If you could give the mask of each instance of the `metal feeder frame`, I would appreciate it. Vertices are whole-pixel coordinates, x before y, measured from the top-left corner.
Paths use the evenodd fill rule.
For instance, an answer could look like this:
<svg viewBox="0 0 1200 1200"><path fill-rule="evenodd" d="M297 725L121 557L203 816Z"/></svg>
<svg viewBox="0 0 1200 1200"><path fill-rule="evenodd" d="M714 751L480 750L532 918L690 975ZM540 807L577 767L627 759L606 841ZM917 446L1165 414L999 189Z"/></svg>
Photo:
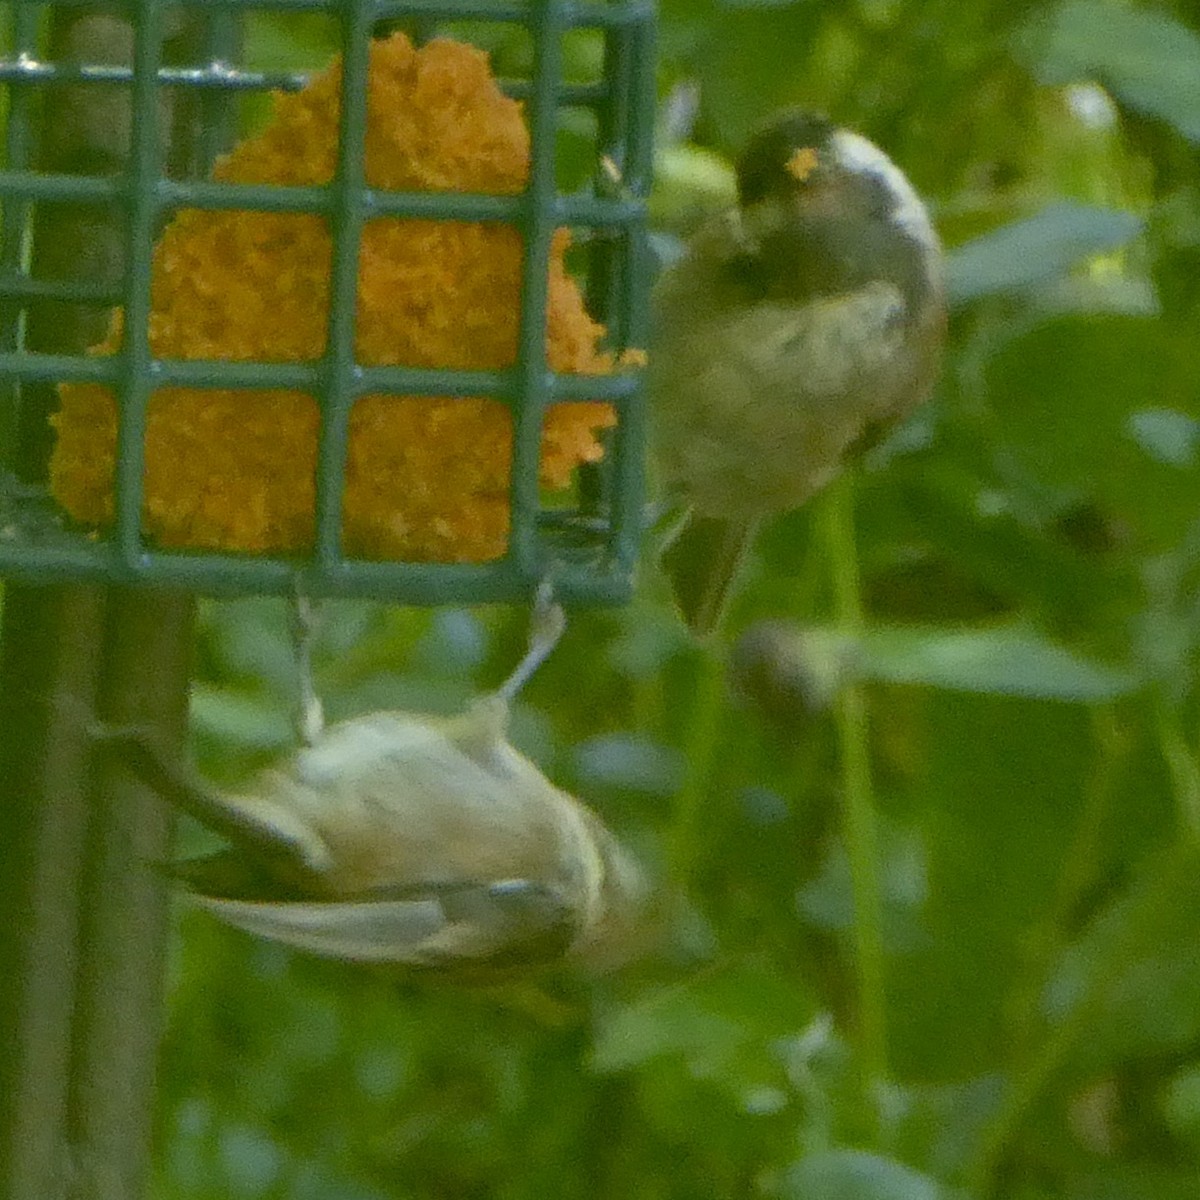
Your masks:
<svg viewBox="0 0 1200 1200"><path fill-rule="evenodd" d="M4 169L0 172L0 433L7 471L0 503L0 576L31 583L100 582L145 585L211 595L286 593L300 581L307 594L368 597L412 604L470 603L524 599L548 570L563 601L606 605L628 600L643 524L643 423L639 371L584 377L550 373L544 339L549 246L558 226L591 230L588 303L617 348L645 346L648 267L645 199L651 172L654 7L651 0L206 0L183 5L156 0L100 5L64 4L122 14L136 29L132 67L46 62L39 52L39 18L58 4L17 0L8 7L8 47L0 59L0 81L7 93ZM146 412L152 392L167 385L221 388L289 388L316 396L320 411L314 546L302 557L164 550L147 543L141 528ZM362 177L369 40L380 21L512 23L527 29L533 46L532 77L507 88L526 102L532 144L529 184L519 197L392 192L369 188ZM514 411L508 552L493 563L457 564L367 561L346 558L341 550L342 496L350 410L360 396L377 394L498 397ZM170 212L183 208L256 210L319 214L328 220L334 246L326 354L305 363L160 360L151 355L147 330L154 235ZM511 370L492 372L361 366L353 352L359 233L365 221L383 216L513 223L524 239L519 353ZM160 160L159 88L196 89L215 116L200 155L210 161L229 142L230 124L219 103L238 92L299 87L302 76L244 71L235 65L237 21L254 10L331 15L340 21L343 68L338 167L328 187L251 186L164 177ZM119 413L113 525L100 537L64 526L44 488L44 464L32 471L21 442L23 392L66 380L97 381L115 390ZM35 169L36 90L89 82L128 86L134 111L128 168L115 176L46 174ZM542 415L549 403L574 399L606 400L617 412L594 509L572 513L542 510L537 479ZM128 258L118 293L88 280L33 277L28 244L33 208L42 202L121 206ZM124 306L124 348L111 357L33 352L24 343L24 312L36 301ZM597 119L595 194L559 194L555 180L555 131L561 107L591 108ZM172 67L161 60L165 9L207 10L207 62ZM569 86L562 77L562 36L575 29L597 29L605 42L600 80ZM614 163L621 183L604 189L604 168Z"/></svg>

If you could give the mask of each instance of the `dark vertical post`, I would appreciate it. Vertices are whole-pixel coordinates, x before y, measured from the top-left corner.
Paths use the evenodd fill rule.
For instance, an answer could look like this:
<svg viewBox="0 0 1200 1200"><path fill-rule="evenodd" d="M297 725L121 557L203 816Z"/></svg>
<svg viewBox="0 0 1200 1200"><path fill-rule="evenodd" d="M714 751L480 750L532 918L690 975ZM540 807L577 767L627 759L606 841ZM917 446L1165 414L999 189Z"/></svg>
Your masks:
<svg viewBox="0 0 1200 1200"><path fill-rule="evenodd" d="M0 667L0 775L4 792L0 813L0 1007L0 1198L12 1200L61 1195L69 1168L67 1117L83 859L88 827L88 751L84 726L97 686L104 597L96 588L8 587L5 593Z"/></svg>
<svg viewBox="0 0 1200 1200"><path fill-rule="evenodd" d="M167 892L152 866L170 854L171 818L163 805L133 780L91 756L87 728L92 719L140 725L166 747L181 747L185 727L194 605L189 596L123 588L10 585L5 590L0 648L0 1109L0 1200L135 1200L145 1193L167 930ZM194 163L196 138L210 104L177 104L178 97L147 85L143 74L139 87L76 85L48 89L41 117L36 164L43 171L127 178L131 190L124 199L102 204L39 202L32 224L33 274L117 290L128 276L130 211L146 202L147 165ZM207 19L141 0L132 19L68 4L51 10L49 60L130 66L156 61L160 48L149 37L195 62ZM44 352L80 352L104 334L108 310L93 304L45 301L28 307L25 345ZM15 469L27 481L44 481L54 389L34 387L22 392ZM154 155L142 144L139 175L130 174L131 152L137 147L132 96L155 104L160 146Z"/></svg>
<svg viewBox="0 0 1200 1200"><path fill-rule="evenodd" d="M169 900L166 882L155 866L169 858L173 823L165 803L113 763L93 761L89 779L90 816L81 883L67 1132L79 1200L135 1200L145 1192L152 1125L152 1104L161 1023ZM103 646L96 706L100 720L146 728L164 745L180 746L185 728L194 606L190 597L133 589L109 588L106 593Z"/></svg>

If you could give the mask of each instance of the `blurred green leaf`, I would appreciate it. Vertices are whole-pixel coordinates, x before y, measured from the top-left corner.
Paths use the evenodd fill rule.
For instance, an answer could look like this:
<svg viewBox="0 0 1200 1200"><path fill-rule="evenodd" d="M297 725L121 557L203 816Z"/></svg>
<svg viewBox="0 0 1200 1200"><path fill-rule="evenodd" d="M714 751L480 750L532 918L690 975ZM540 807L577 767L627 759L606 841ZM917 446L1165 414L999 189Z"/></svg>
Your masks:
<svg viewBox="0 0 1200 1200"><path fill-rule="evenodd" d="M682 144L665 148L657 157L655 167L655 185L651 200L651 211L656 221L673 229L686 229L702 218L724 210L736 202L736 184L732 166L727 159L711 151Z"/></svg>
<svg viewBox="0 0 1200 1200"><path fill-rule="evenodd" d="M673 794L680 787L685 771L685 762L677 751L641 736L627 733L614 733L588 739L574 748L575 770L581 789L593 793L605 790L629 791L661 796Z"/></svg>
<svg viewBox="0 0 1200 1200"><path fill-rule="evenodd" d="M707 1077L736 1072L736 1059L751 1048L756 1056L767 1053L773 1040L796 1033L812 1018L812 1003L790 983L769 973L749 968L731 968L684 984L652 992L606 1015L597 1032L592 1051L592 1068L604 1074L637 1068L663 1056L680 1055L695 1074Z"/></svg>
<svg viewBox="0 0 1200 1200"><path fill-rule="evenodd" d="M1076 1071L1094 1072L1133 1055L1159 1054L1192 1044L1200 1034L1200 957L1193 952L1200 943L1200 848L1185 842L1143 862L1127 888L1105 908L1065 956L1044 997L1047 1012L1053 1022L1072 1021L1078 1032L1072 1055Z"/></svg>
<svg viewBox="0 0 1200 1200"><path fill-rule="evenodd" d="M1131 213L1068 202L1058 202L1045 207L1038 213L991 231L957 247L947 258L947 279L950 301L960 304L988 295L1028 289L1057 278L1084 259L1120 247L1138 236L1144 226L1140 218Z"/></svg>
<svg viewBox="0 0 1200 1200"><path fill-rule="evenodd" d="M881 827L879 854L885 942L890 953L903 953L921 938L916 916L927 897L928 889L927 868L923 843L915 832L888 822ZM848 935L853 928L854 910L850 863L840 841L831 850L817 876L798 893L796 900L798 910L817 927Z"/></svg>
<svg viewBox="0 0 1200 1200"><path fill-rule="evenodd" d="M919 705L924 746L914 779L891 803L912 810L911 821L923 833L929 894L919 913L921 939L891 965L888 989L894 1058L901 1073L951 1082L1004 1071L1012 1056L1010 1014L1017 982L1028 967L1030 944L1058 894L1095 770L1090 732L1096 718L1089 707L1052 700L1019 699L958 691L930 690L921 698L905 699L902 711ZM1087 881L1112 862L1107 847L1089 855ZM1154 836L1154 813L1149 808L1140 815L1148 836ZM886 731L889 717L880 713L880 728Z"/></svg>
<svg viewBox="0 0 1200 1200"><path fill-rule="evenodd" d="M293 696L296 683L295 657L289 632L287 606L282 600L271 597L253 597L230 602L206 605L202 609L203 631L217 665L225 678L251 677L261 679L281 696Z"/></svg>
<svg viewBox="0 0 1200 1200"><path fill-rule="evenodd" d="M1048 13L1037 13L1017 36L1015 50L1043 82L1054 84L1070 83L1089 76L1099 79L1132 107L1169 121L1184 137L1200 142L1200 36L1159 6L1152 9L1104 0L1066 0Z"/></svg>
<svg viewBox="0 0 1200 1200"><path fill-rule="evenodd" d="M337 22L322 14L308 13L289 15L268 11L255 11L251 8L246 15L246 62L254 69L265 71L309 71L323 68L339 49Z"/></svg>
<svg viewBox="0 0 1200 1200"><path fill-rule="evenodd" d="M294 1182L287 1194L287 1200L407 1200L414 1194L407 1190L399 1191L393 1187L383 1188L372 1188L351 1180L321 1165L310 1163L302 1165L295 1173Z"/></svg>
<svg viewBox="0 0 1200 1200"><path fill-rule="evenodd" d="M256 1197L268 1195L277 1185L283 1157L279 1149L260 1131L249 1127L239 1126L222 1131L219 1140L219 1158L225 1177L225 1184L231 1195L239 1197Z"/></svg>
<svg viewBox="0 0 1200 1200"><path fill-rule="evenodd" d="M1130 433L1145 451L1160 462L1180 468L1195 466L1197 446L1200 442L1200 422L1186 414L1166 409L1146 409L1131 414L1129 421Z"/></svg>
<svg viewBox="0 0 1200 1200"><path fill-rule="evenodd" d="M838 1149L809 1155L788 1171L782 1194L790 1200L939 1200L944 1194L935 1181L892 1159L858 1150Z"/></svg>
<svg viewBox="0 0 1200 1200"><path fill-rule="evenodd" d="M190 706L191 721L198 734L236 747L240 750L269 750L280 749L295 744L295 734L289 715L277 701L252 697L228 690L197 684L192 686Z"/></svg>
<svg viewBox="0 0 1200 1200"><path fill-rule="evenodd" d="M1184 1068L1170 1079L1164 1091L1162 1102L1166 1123L1174 1135L1184 1140L1193 1148L1200 1147L1200 1064Z"/></svg>
<svg viewBox="0 0 1200 1200"><path fill-rule="evenodd" d="M429 628L413 648L412 661L414 668L435 677L460 678L464 675L473 675L481 666L486 654L488 641L487 632L476 614L464 609L446 607L437 609L432 613Z"/></svg>
<svg viewBox="0 0 1200 1200"><path fill-rule="evenodd" d="M1178 542L1193 520L1200 469L1150 456L1134 434L1145 410L1170 411L1185 417L1200 417L1200 399L1194 385L1193 338L1158 321L1132 316L1075 314L1041 322L996 350L986 368L988 397L996 416L992 430L997 465L1018 485L1023 473L1039 485L1095 502L1152 546L1165 548ZM1164 433L1159 419L1156 433Z"/></svg>
<svg viewBox="0 0 1200 1200"><path fill-rule="evenodd" d="M1200 1191L1200 1170L1187 1167L1163 1167L1152 1164L1119 1162L1082 1173L1070 1190L1065 1200L1193 1200Z"/></svg>
<svg viewBox="0 0 1200 1200"><path fill-rule="evenodd" d="M920 1163L925 1170L939 1179L960 1179L986 1124L994 1115L1003 1095L1005 1081L999 1074L969 1077L965 1081L948 1084L921 1084L904 1088L902 1102L902 1114L896 1124L895 1138L889 1144L904 1161Z"/></svg>
<svg viewBox="0 0 1200 1200"><path fill-rule="evenodd" d="M736 1022L697 1007L685 998L674 998L627 1009L609 1023L597 1039L592 1054L592 1068L601 1073L612 1073L641 1066L660 1056L679 1054L684 1056L698 1075L711 1076L730 1067L746 1040L746 1033Z"/></svg>
<svg viewBox="0 0 1200 1200"><path fill-rule="evenodd" d="M934 628L926 629L872 629L862 637L860 665L865 676L896 683L919 684L955 690L1090 703L1111 699L1134 689L1139 681L1130 673L1087 660L1033 630L1018 625L975 629Z"/></svg>

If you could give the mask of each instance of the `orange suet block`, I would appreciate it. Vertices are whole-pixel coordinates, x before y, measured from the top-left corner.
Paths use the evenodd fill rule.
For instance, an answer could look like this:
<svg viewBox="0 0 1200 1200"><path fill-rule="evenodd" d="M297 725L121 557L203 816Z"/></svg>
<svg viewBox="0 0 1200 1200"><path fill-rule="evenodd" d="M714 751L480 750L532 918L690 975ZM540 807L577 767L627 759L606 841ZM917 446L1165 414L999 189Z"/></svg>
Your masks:
<svg viewBox="0 0 1200 1200"><path fill-rule="evenodd" d="M143 528L162 545L267 552L300 550L312 544L318 414L314 398L292 391L164 388L149 401ZM344 549L352 556L433 561L482 561L504 554L507 531L511 418L507 406L495 400L375 395L362 398L351 412L344 496ZM317 360L325 350L333 241L324 218L313 215L182 210L165 231L154 253L149 339L153 355L165 358L288 361ZM521 238L506 224L389 219L370 220L363 229L357 287L356 356L365 365L502 369L516 361L520 307ZM367 184L378 188L514 194L523 189L529 172L529 140L519 105L500 92L484 52L451 40L436 40L418 50L401 33L371 45L365 163ZM288 185L324 184L332 180L337 154L340 66L337 62L300 92L276 97L274 118L263 133L238 145L214 170L218 181ZM79 522L98 527L111 522L116 426L114 396L100 384L64 383L50 478L55 497ZM614 357L599 348L605 329L590 318L563 261L570 236L560 229L554 239L548 280L547 357L554 371L597 375L614 369ZM546 414L539 472L543 488L563 489L576 466L602 456L599 431L614 422L610 406L596 401L554 405ZM119 311L98 354L119 350L123 324Z"/></svg>

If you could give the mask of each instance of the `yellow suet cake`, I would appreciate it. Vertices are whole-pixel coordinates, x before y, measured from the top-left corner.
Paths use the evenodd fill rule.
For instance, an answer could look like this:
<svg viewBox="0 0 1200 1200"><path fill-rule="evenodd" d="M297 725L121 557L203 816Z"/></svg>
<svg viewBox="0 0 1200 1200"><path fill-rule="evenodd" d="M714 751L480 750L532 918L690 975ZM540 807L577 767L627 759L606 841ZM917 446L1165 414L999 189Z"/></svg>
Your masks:
<svg viewBox="0 0 1200 1200"><path fill-rule="evenodd" d="M150 400L145 447L143 529L161 545L262 552L301 550L312 543L318 413L315 399L294 390L158 389ZM344 497L343 549L352 556L432 561L484 561L505 553L512 418L506 405L493 399L371 395L357 401L350 416ZM149 342L156 358L292 361L318 360L326 346L332 245L328 223L318 215L188 209L177 214L154 249ZM521 235L506 224L378 218L365 223L358 274L355 352L360 364L503 370L516 360L520 314ZM366 183L384 189L519 194L529 174L529 138L520 107L497 87L486 53L445 38L418 49L401 33L371 45L365 154ZM240 144L214 168L217 180L251 184L314 185L332 180L337 156L341 64L336 62L298 93L276 96L274 117L265 132ZM95 383L62 384L50 481L55 498L80 523L100 527L110 522L117 419L111 390ZM614 357L599 347L606 330L587 315L578 287L564 267L568 231L554 236L548 279L547 358L552 370L595 375L614 370ZM611 406L597 401L552 405L545 417L540 466L542 487L564 489L577 466L602 456L598 432L614 422ZM123 337L119 311L96 354L116 353Z"/></svg>

